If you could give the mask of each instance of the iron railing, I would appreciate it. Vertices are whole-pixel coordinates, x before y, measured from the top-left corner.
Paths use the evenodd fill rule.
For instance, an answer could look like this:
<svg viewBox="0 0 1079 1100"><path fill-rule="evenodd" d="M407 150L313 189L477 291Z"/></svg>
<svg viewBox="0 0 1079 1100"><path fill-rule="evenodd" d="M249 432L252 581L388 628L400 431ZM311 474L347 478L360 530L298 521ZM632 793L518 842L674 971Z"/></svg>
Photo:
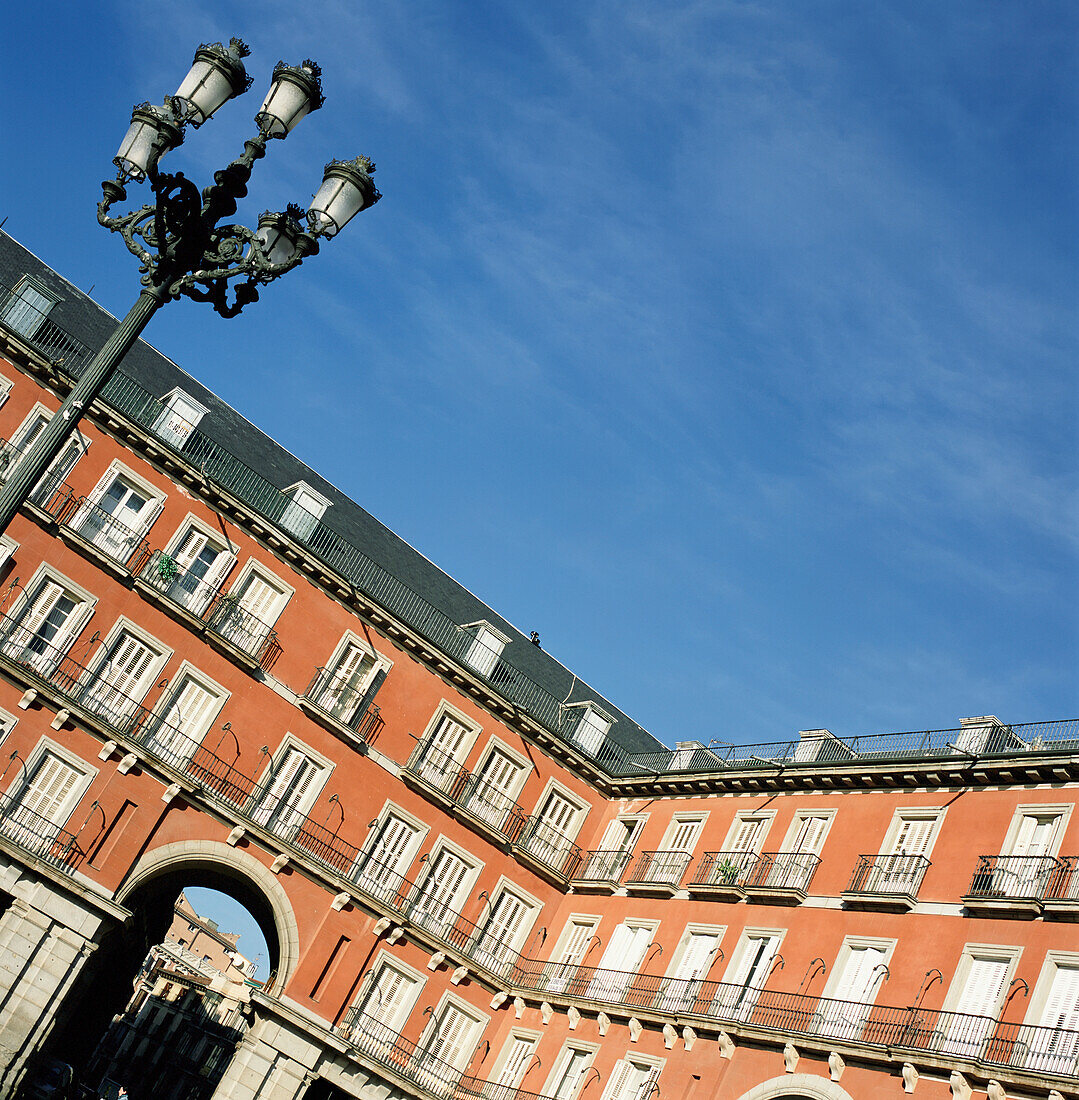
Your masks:
<svg viewBox="0 0 1079 1100"><path fill-rule="evenodd" d="M845 892L850 894L875 895L899 895L916 897L926 871L931 864L927 858L919 855L895 854L891 855L860 855L849 884Z"/></svg>
<svg viewBox="0 0 1079 1100"><path fill-rule="evenodd" d="M148 583L172 603L197 617L202 617L219 592L219 588L208 584L190 571L180 568L171 556L160 550L154 550L139 572L140 578Z"/></svg>
<svg viewBox="0 0 1079 1100"><path fill-rule="evenodd" d="M515 846L563 878L567 878L581 860L581 850L575 843L555 828L538 816L530 816L527 821L522 834Z"/></svg>
<svg viewBox="0 0 1079 1100"><path fill-rule="evenodd" d="M16 788L16 792L0 796L0 834L36 857L62 870L75 871L81 865L84 855L74 834L56 824L46 817L19 803L22 788Z"/></svg>
<svg viewBox="0 0 1079 1100"><path fill-rule="evenodd" d="M464 784L457 793L458 804L474 819L481 821L514 843L518 841L525 826L526 816L524 809L517 802L481 776L466 772Z"/></svg>
<svg viewBox="0 0 1079 1100"><path fill-rule="evenodd" d="M697 868L697 872L689 886L691 890L697 887L713 887L740 888L758 860L757 853L750 851L734 851L732 852L705 852Z"/></svg>
<svg viewBox="0 0 1079 1100"><path fill-rule="evenodd" d="M1061 870L1061 861L1049 856L1019 856L981 855L966 897L974 899L993 899L1034 901L1042 897L1054 875Z"/></svg>
<svg viewBox="0 0 1079 1100"><path fill-rule="evenodd" d="M568 877L576 882L588 883L607 884L613 887L619 882L623 873L633 857L633 852L624 850L592 850L580 853L577 864L569 869Z"/></svg>
<svg viewBox="0 0 1079 1100"><path fill-rule="evenodd" d="M678 887L693 858L691 854L680 850L668 850L666 851L646 851L639 854L624 882L626 886L660 885L672 888Z"/></svg>
<svg viewBox="0 0 1079 1100"><path fill-rule="evenodd" d="M1042 900L1050 901L1079 903L1079 856L1058 856L1059 867L1049 878Z"/></svg>
<svg viewBox="0 0 1079 1100"><path fill-rule="evenodd" d="M304 693L305 698L325 713L343 725L354 728L363 716L360 711L360 705L364 698L365 690L350 684L342 679L338 668L319 667Z"/></svg>
<svg viewBox="0 0 1079 1100"><path fill-rule="evenodd" d="M204 616L210 630L255 660L264 668L270 667L280 651L277 632L269 625L243 607L240 597L233 593L218 592L211 602Z"/></svg>
<svg viewBox="0 0 1079 1100"><path fill-rule="evenodd" d="M813 853L793 851L783 852L762 853L744 880L746 890L783 890L805 894L820 862L820 858Z"/></svg>
<svg viewBox="0 0 1079 1100"><path fill-rule="evenodd" d="M120 565L138 573L151 555L149 544L141 534L122 522L85 496L76 496L68 486L59 482L52 491L43 491L35 501L59 523L73 531Z"/></svg>

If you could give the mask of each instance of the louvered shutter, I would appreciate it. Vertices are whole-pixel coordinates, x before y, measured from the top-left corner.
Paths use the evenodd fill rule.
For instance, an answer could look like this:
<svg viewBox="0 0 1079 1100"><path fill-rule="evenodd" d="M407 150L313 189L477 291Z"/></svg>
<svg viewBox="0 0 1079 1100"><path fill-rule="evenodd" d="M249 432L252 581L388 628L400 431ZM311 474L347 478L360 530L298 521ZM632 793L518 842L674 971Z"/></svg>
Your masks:
<svg viewBox="0 0 1079 1100"><path fill-rule="evenodd" d="M215 591L220 588L236 560L236 555L224 549L219 549L210 544L209 549L218 551L212 563L207 570L203 583L208 589Z"/></svg>
<svg viewBox="0 0 1079 1100"><path fill-rule="evenodd" d="M576 968L583 958L596 927L591 923L571 921L561 947L553 961L554 965L549 968L547 987L554 991L563 991L569 983Z"/></svg>
<svg viewBox="0 0 1079 1100"><path fill-rule="evenodd" d="M619 1001L626 988L633 979L651 940L652 929L647 926L635 926L621 924L613 932L590 987L588 995L595 1000Z"/></svg>
<svg viewBox="0 0 1079 1100"><path fill-rule="evenodd" d="M441 923L452 916L456 901L469 869L465 862L447 849L442 849L434 860L429 862L429 870L424 880L418 887L415 905L421 919L425 916L430 920Z"/></svg>
<svg viewBox="0 0 1079 1100"><path fill-rule="evenodd" d="M738 965L725 976L723 985L717 992L713 1010L719 1015L729 1012L737 1019L746 1019L751 1013L761 990L767 982L770 968L778 946L779 937L774 935L752 936L746 938L745 949L740 957Z"/></svg>
<svg viewBox="0 0 1079 1100"><path fill-rule="evenodd" d="M448 757L456 759L459 751L462 746L469 731L467 727L448 716L444 716L438 727L432 740L432 747Z"/></svg>
<svg viewBox="0 0 1079 1100"><path fill-rule="evenodd" d="M189 677L185 677L182 683L172 695L162 714L162 721L154 733L154 742L161 749L169 753L190 757L209 727L220 699L206 688Z"/></svg>
<svg viewBox="0 0 1079 1100"><path fill-rule="evenodd" d="M444 1006L438 1017L433 1034L425 1046L428 1054L456 1070L462 1069L470 1054L469 1043L477 1023L453 1003Z"/></svg>
<svg viewBox="0 0 1079 1100"><path fill-rule="evenodd" d="M339 659L328 680L319 700L320 704L341 721L346 723L356 710L360 699L360 690L374 663L374 659L369 652L354 644L349 644Z"/></svg>
<svg viewBox="0 0 1079 1100"><path fill-rule="evenodd" d="M375 673L363 695L356 710L356 716L362 717L365 716L385 679L387 674L385 669L379 668Z"/></svg>
<svg viewBox="0 0 1079 1100"><path fill-rule="evenodd" d="M622 1100L631 1082L633 1075L633 1066L628 1060L620 1059L615 1064L610 1073L608 1084L603 1096L603 1100Z"/></svg>
<svg viewBox="0 0 1079 1100"><path fill-rule="evenodd" d="M512 1036L503 1059L502 1067L496 1079L496 1084L515 1089L519 1087L527 1068L527 1063L531 1058L537 1044L537 1040L532 1038L520 1036Z"/></svg>
<svg viewBox="0 0 1079 1100"><path fill-rule="evenodd" d="M523 922L530 909L525 902L507 890L503 890L497 900L479 938L477 947L489 957L495 964L506 961L515 948Z"/></svg>
<svg viewBox="0 0 1079 1100"><path fill-rule="evenodd" d="M63 827L72 809L71 798L78 782L83 775L52 752L46 751L35 768L31 779L19 795L17 814L25 826L32 829L39 822L48 823L58 830Z"/></svg>
<svg viewBox="0 0 1079 1100"><path fill-rule="evenodd" d="M660 1066L651 1066L646 1069L642 1066L637 1069L645 1071L640 1076L634 1095L630 1100L647 1100L654 1092L661 1070Z"/></svg>
<svg viewBox="0 0 1079 1100"><path fill-rule="evenodd" d="M61 586L51 581L46 581L19 621L19 625L12 634L11 645L15 647L25 646L39 631L46 618L56 605L64 591Z"/></svg>
<svg viewBox="0 0 1079 1100"><path fill-rule="evenodd" d="M374 1029L370 1029L369 1020L380 1026L377 1030L390 1032L398 1030L410 1006L410 995L416 984L416 979L387 963L383 963L374 982L370 986L360 1005L360 1011L367 1021L360 1021L361 1028L366 1022L368 1034Z"/></svg>
<svg viewBox="0 0 1079 1100"><path fill-rule="evenodd" d="M1079 1064L1076 1059L1079 1054L1079 967L1058 965L1040 1018L1041 1030L1031 1033L1031 1047L1024 1065L1029 1069L1073 1076Z"/></svg>
<svg viewBox="0 0 1079 1100"><path fill-rule="evenodd" d="M247 613L267 626L271 626L276 617L276 604L282 594L266 580L257 574L250 574L245 583L239 604Z"/></svg>
<svg viewBox="0 0 1079 1100"><path fill-rule="evenodd" d="M288 823L301 816L304 797L319 769L304 753L297 749L289 748L285 758L259 801L255 816L261 824L268 825L281 821Z"/></svg>
<svg viewBox="0 0 1079 1100"><path fill-rule="evenodd" d="M728 850L732 852L751 852L756 851L764 825L763 819L738 819L728 845Z"/></svg>
<svg viewBox="0 0 1079 1100"><path fill-rule="evenodd" d="M394 892L398 889L403 874L411 860L411 849L419 831L414 826L390 812L378 828L375 838L361 857L360 885L379 893Z"/></svg>
<svg viewBox="0 0 1079 1100"><path fill-rule="evenodd" d="M6 303L0 316L7 327L28 340L33 339L55 302L38 291L30 284L24 283Z"/></svg>
<svg viewBox="0 0 1079 1100"><path fill-rule="evenodd" d="M789 849L789 851L808 854L818 854L821 846L828 821L825 817L812 816L801 819Z"/></svg>
<svg viewBox="0 0 1079 1100"><path fill-rule="evenodd" d="M107 712L107 716L126 717L131 715L149 686L148 681L156 655L140 640L125 632L114 642L107 660L98 668L96 677L89 688L87 701L97 709Z"/></svg>
<svg viewBox="0 0 1079 1100"><path fill-rule="evenodd" d="M972 957L964 986L950 1018L944 1039L944 1047L947 1052L963 1055L977 1056L983 1042L994 1025L993 1020L1002 997L1009 964L1008 960L979 957Z"/></svg>
<svg viewBox="0 0 1079 1100"><path fill-rule="evenodd" d="M209 543L209 539L203 532L196 528L192 528L184 536L171 556L178 568L184 571L189 571L195 561Z"/></svg>
<svg viewBox="0 0 1079 1100"><path fill-rule="evenodd" d="M516 789L518 777L522 766L495 747L490 752L475 777L468 800L468 809L482 819L498 828L502 826L509 812L509 800Z"/></svg>
<svg viewBox="0 0 1079 1100"><path fill-rule="evenodd" d="M903 820L893 846L893 854L916 855L924 855L928 849L936 821L932 818L910 818Z"/></svg>
<svg viewBox="0 0 1079 1100"><path fill-rule="evenodd" d="M679 964L673 977L680 979L701 979L709 967L718 945L719 936L714 933L702 933L692 932L689 936Z"/></svg>

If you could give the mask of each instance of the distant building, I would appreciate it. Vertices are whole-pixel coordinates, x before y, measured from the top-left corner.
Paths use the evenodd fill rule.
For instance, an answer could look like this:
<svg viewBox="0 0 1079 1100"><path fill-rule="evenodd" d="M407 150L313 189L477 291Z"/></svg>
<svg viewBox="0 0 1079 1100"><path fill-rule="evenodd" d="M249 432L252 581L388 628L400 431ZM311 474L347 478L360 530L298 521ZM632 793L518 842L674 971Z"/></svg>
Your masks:
<svg viewBox="0 0 1079 1100"><path fill-rule="evenodd" d="M132 1093L152 1094L155 1100L198 1100L212 1095L245 1030L251 988L259 988L252 978L253 965L236 950L237 933L221 933L213 922L198 916L182 893L176 904L174 920L164 941L150 950L139 973L130 1001L114 1020L91 1061L88 1077L103 1096L113 1096L121 1083Z"/></svg>
<svg viewBox="0 0 1079 1100"><path fill-rule="evenodd" d="M164 356L139 343L0 543L0 1095L10 1095L35 1052L59 1054L85 1074L97 1041L127 1002L142 959L167 933L181 887L225 889L251 912L267 938L270 974L262 990L229 978L227 939L185 911L186 931L151 956L129 1032L139 1056L156 1056L137 1026L188 1009L207 1027L246 1027L212 1095L229 1100L535 1100L859 1100L915 1094L922 1100L1079 1096L1079 721L1015 723L984 714L947 729L840 739L824 729L776 732L775 743L740 747L712 739L723 730L675 731L671 749ZM24 452L115 323L98 305L0 232L0 478ZM370 478L394 476L384 426L359 418L354 460ZM641 623L642 677L658 630L677 640L678 624ZM247 994L228 1009L219 981Z"/></svg>

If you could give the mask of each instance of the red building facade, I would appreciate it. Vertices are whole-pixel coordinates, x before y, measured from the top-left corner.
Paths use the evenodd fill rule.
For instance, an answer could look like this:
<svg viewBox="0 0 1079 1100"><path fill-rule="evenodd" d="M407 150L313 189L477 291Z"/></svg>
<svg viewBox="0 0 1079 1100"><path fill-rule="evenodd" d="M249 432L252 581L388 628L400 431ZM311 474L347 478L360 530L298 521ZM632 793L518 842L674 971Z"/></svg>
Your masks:
<svg viewBox="0 0 1079 1100"><path fill-rule="evenodd" d="M548 1097L559 1100L826 1098L1079 1095L1079 822L1072 820L1079 760L1079 722L1007 723L986 715L951 730L840 739L821 729L757 747L681 743L672 751L162 356L139 344L5 536L0 584L0 945L0 1090L13 1091L37 1051L85 1060L185 885L228 890L259 919L271 948L273 976L251 999L251 1024L215 1095L226 1097ZM28 252L0 233L0 432L8 471L108 332L112 319Z"/></svg>

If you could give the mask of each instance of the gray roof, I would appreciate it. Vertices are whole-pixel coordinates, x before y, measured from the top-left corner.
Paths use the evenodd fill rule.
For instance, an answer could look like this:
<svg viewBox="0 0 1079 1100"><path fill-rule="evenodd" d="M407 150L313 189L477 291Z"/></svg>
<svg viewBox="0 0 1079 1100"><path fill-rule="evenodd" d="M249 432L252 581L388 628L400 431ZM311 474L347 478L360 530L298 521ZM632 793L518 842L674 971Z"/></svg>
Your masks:
<svg viewBox="0 0 1079 1100"><path fill-rule="evenodd" d="M280 490L303 480L333 503L320 522L412 589L460 626L485 619L511 638L504 651L504 659L557 699L572 702L592 701L615 720L609 739L627 752L654 752L665 747L654 737L438 567L166 357L141 340L126 355L121 370L158 398L178 387L205 405L208 410L199 425L199 432L237 456ZM11 289L27 274L38 281L61 299L49 314L49 320L94 351L101 347L117 322L114 317L4 232L0 230L0 286Z"/></svg>

